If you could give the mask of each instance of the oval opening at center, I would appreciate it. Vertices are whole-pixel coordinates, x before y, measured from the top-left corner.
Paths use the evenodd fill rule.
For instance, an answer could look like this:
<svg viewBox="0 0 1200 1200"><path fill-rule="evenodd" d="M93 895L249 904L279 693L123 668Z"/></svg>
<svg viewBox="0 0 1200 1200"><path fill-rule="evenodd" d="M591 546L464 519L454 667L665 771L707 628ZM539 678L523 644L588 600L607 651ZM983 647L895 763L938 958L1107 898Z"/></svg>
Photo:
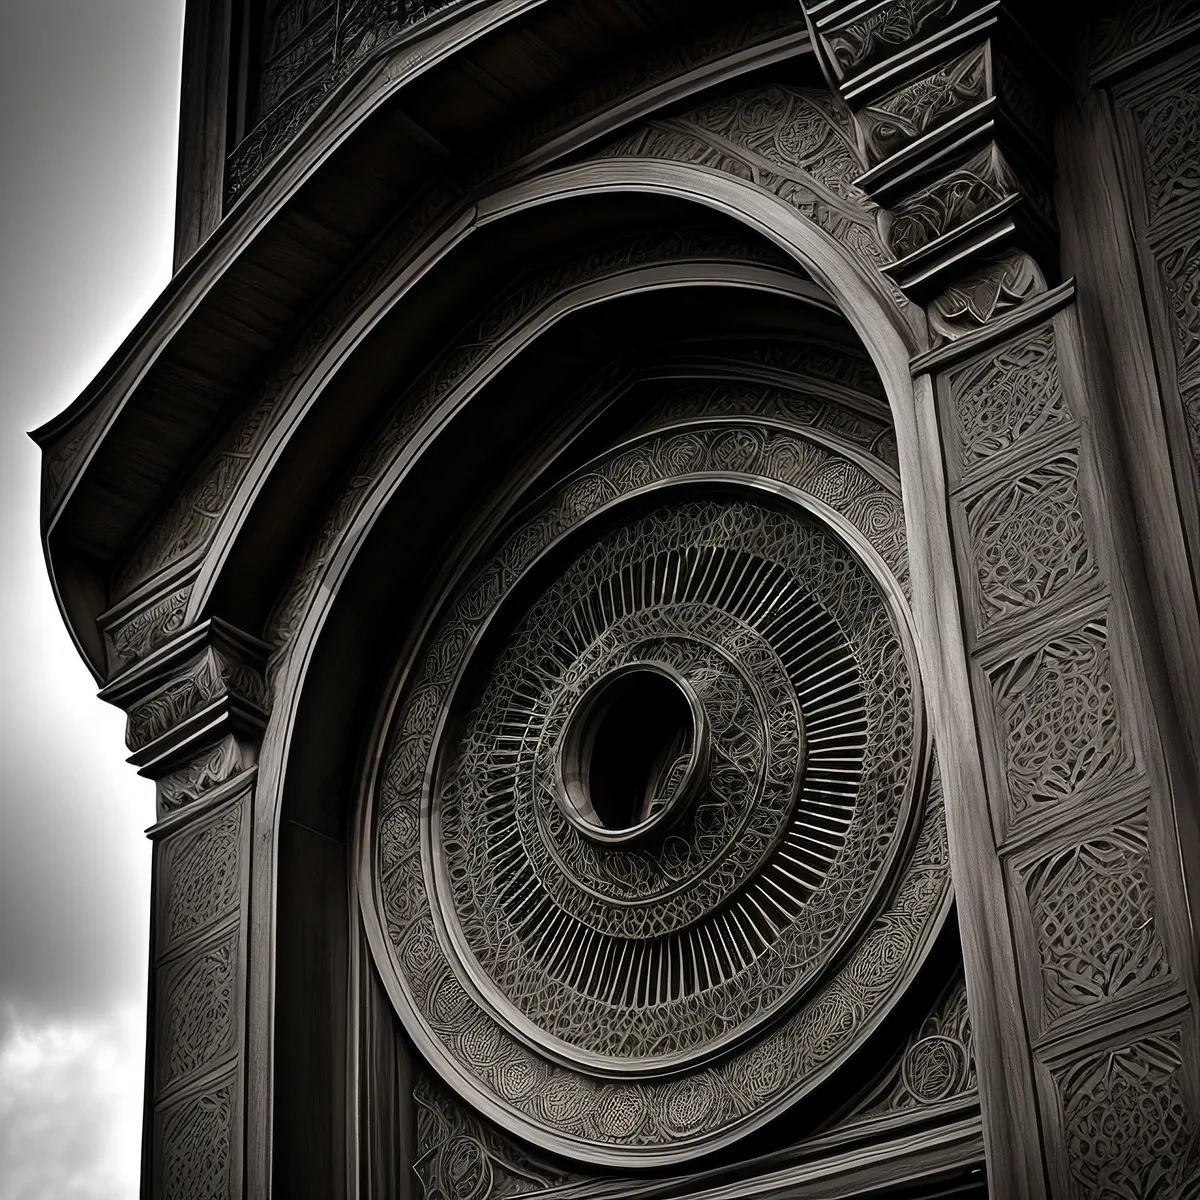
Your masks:
<svg viewBox="0 0 1200 1200"><path fill-rule="evenodd" d="M587 727L583 740L583 782L597 821L607 829L617 831L634 827L649 819L669 801L684 774L692 749L694 735L692 714L687 699L674 682L658 672L647 670L622 675L605 688L586 717Z"/></svg>

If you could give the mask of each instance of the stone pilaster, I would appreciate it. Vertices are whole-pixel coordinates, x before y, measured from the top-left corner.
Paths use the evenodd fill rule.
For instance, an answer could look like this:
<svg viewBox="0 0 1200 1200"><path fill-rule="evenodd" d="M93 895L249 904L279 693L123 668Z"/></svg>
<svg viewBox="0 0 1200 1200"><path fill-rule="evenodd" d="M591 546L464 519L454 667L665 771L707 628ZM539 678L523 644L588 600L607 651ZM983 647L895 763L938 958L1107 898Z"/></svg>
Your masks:
<svg viewBox="0 0 1200 1200"><path fill-rule="evenodd" d="M992 1189L1001 1196L1185 1195L1198 1179L1194 963L1167 759L1163 754L1145 649L1151 633L1127 577L1141 562L1114 514L1123 492L1103 403L1086 386L1071 282L1053 288L1058 264L1050 113L1062 91L1052 16L1014 2L943 0L828 2L805 4L817 53L832 85L853 114L865 171L858 183L881 206L893 280L928 313L931 349L912 363L922 447L909 472L921 482L906 491L934 696L947 766L947 807Z"/></svg>
<svg viewBox="0 0 1200 1200"><path fill-rule="evenodd" d="M127 742L139 771L157 781L159 821L148 833L154 843L144 1195L154 1198L242 1196L249 870L257 740L265 720L264 645L214 618L180 635L108 685L100 695L128 712Z"/></svg>
<svg viewBox="0 0 1200 1200"><path fill-rule="evenodd" d="M1081 382L1072 288L1068 284L1015 310L1002 320L913 364L931 379L946 471L952 560L962 599L962 637L982 768L979 793L960 797L960 826L973 825L977 851L985 829L999 868L1005 912L971 911L972 884L963 889L962 921L1009 925L1020 1023L1032 1072L1037 1126L1008 1133L1038 1147L1052 1196L1101 1195L1183 1195L1196 1178L1197 1095L1193 973L1170 785L1158 744L1135 611L1121 574L1131 561L1109 516L1116 481L1107 474L1103 424ZM977 990L996 987L998 980L978 979Z"/></svg>

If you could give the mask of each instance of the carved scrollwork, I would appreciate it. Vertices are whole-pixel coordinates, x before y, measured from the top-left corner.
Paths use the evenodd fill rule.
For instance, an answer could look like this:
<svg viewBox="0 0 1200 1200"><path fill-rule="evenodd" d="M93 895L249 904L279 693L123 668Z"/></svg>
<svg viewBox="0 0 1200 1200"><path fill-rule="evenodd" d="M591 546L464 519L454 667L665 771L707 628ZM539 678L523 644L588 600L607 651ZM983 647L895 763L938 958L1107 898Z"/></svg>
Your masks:
<svg viewBox="0 0 1200 1200"><path fill-rule="evenodd" d="M1192 459L1200 469L1200 233L1193 231L1172 242L1158 254L1157 265L1172 325L1172 348L1174 353L1176 378Z"/></svg>
<svg viewBox="0 0 1200 1200"><path fill-rule="evenodd" d="M904 258L1020 193L1020 187L1012 171L996 147L988 147L961 165L943 174L930 184L897 202L891 209L889 244L895 258Z"/></svg>
<svg viewBox="0 0 1200 1200"><path fill-rule="evenodd" d="M930 328L937 342L951 341L982 328L991 320L1046 290L1046 282L1041 270L1030 256L1022 251L1014 250L985 262L958 280L927 306Z"/></svg>
<svg viewBox="0 0 1200 1200"><path fill-rule="evenodd" d="M483 1124L423 1072L418 1077L412 1093L417 1107L417 1150L415 1169L422 1186L422 1200L499 1200L508 1196L527 1195L567 1183L574 1177L539 1161Z"/></svg>
<svg viewBox="0 0 1200 1200"><path fill-rule="evenodd" d="M1130 757L1120 726L1112 684L1106 616L1097 616L990 671L990 680L1003 727L1006 778L1014 819L1065 803L1096 782L1113 775L1127 765Z"/></svg>
<svg viewBox="0 0 1200 1200"><path fill-rule="evenodd" d="M1200 1183L1196 1117L1188 1097L1182 1034L1178 1027L1144 1035L1126 1044L1087 1053L1081 1060L1055 1069L1053 1075L1062 1102L1066 1139L1063 1155L1073 1194L1080 1200L1101 1196L1124 1200L1140 1200L1152 1196L1194 1198Z"/></svg>
<svg viewBox="0 0 1200 1200"><path fill-rule="evenodd" d="M967 470L1045 431L1064 428L1071 423L1058 371L1054 331L1050 326L1044 326L1030 334L1014 340L996 352L949 374L949 387L962 461Z"/></svg>
<svg viewBox="0 0 1200 1200"><path fill-rule="evenodd" d="M1200 118L1200 72L1193 71L1173 79L1172 86L1156 90L1133 108L1133 116L1142 135L1141 145L1145 163L1146 193L1149 221L1153 226L1168 217L1173 210L1200 201L1200 165L1196 162L1194 131Z"/></svg>
<svg viewBox="0 0 1200 1200"><path fill-rule="evenodd" d="M1147 816L1143 813L1026 864L1019 872L1031 913L1041 960L1042 996L1047 1023L1125 993L1163 975L1168 970L1164 948L1157 932Z"/></svg>
<svg viewBox="0 0 1200 1200"><path fill-rule="evenodd" d="M955 319L981 310L991 312L1006 289L1027 295L1032 283L1023 273L1001 273L999 286L981 286L979 262L1015 248L1040 255L1052 244L1056 222L1050 190L1052 182L1049 108L1053 94L1066 85L1053 69L1054 25L1050 21L1036 51L1023 35L997 36L1008 5L983 5L954 0L888 0L882 3L837 5L805 3L824 73L851 111L867 170L857 180L867 195L882 206L880 224L892 262L885 269L907 295L923 303L952 287L943 311L933 306L935 338L960 336Z"/></svg>
<svg viewBox="0 0 1200 1200"><path fill-rule="evenodd" d="M526 1137L592 1161L678 1161L719 1143L796 1095L861 1037L865 1019L909 972L945 895L943 826L934 796L920 819L907 798L922 775L910 669L890 607L848 547L818 522L742 499L664 497L586 531L624 495L715 472L792 481L844 514L897 573L903 573L902 517L896 496L861 468L793 432L726 423L653 433L571 480L464 583L415 665L386 750L376 809L371 873L390 950L384 977L406 981L392 996L404 1016ZM564 808L562 762L585 697L612 678L651 668L684 680L703 725L680 725L683 752L660 757L643 813L610 831L639 840L612 847ZM701 727L712 741L707 784L652 836L656 796L670 797ZM898 889L877 916L860 925L894 862ZM822 984L815 971L849 937L847 965ZM908 820L922 820L913 858L895 859ZM481 680L459 695L464 655ZM544 581L528 593L516 586L532 570ZM574 552L556 548L566 537L584 540Z"/></svg>
<svg viewBox="0 0 1200 1200"><path fill-rule="evenodd" d="M909 1037L893 1075L882 1094L876 1093L866 1108L854 1114L853 1121L890 1113L928 1107L973 1094L977 1088L972 1034L969 1017L965 979L959 973L944 990L932 1012Z"/></svg>
<svg viewBox="0 0 1200 1200"><path fill-rule="evenodd" d="M237 934L236 930L219 942L166 967L160 972L161 1008L159 1023L161 1041L158 1057L159 1086L163 1091L233 1053L236 1034L234 1026L234 993L237 969Z"/></svg>
<svg viewBox="0 0 1200 1200"><path fill-rule="evenodd" d="M232 1179L232 1134L235 1117L235 1082L227 1077L209 1089L179 1101L159 1117L159 1194L177 1200L209 1200L230 1195Z"/></svg>

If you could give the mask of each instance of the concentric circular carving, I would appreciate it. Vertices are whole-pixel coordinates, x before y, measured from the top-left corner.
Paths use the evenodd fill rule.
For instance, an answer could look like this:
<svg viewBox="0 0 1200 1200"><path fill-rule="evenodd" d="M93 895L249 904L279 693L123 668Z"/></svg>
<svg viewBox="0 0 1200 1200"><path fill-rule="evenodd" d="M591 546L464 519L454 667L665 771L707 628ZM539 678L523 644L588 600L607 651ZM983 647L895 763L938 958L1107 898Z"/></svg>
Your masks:
<svg viewBox="0 0 1200 1200"><path fill-rule="evenodd" d="M368 844L368 902L379 919L381 969L404 1020L434 1065L471 1100L516 1132L583 1159L631 1164L681 1160L730 1141L812 1088L863 1040L914 971L944 906L947 882L938 806L924 803L929 751L899 584L898 502L892 489L858 464L789 430L710 427L651 435L566 484L468 575L447 600L404 680L381 765Z"/></svg>

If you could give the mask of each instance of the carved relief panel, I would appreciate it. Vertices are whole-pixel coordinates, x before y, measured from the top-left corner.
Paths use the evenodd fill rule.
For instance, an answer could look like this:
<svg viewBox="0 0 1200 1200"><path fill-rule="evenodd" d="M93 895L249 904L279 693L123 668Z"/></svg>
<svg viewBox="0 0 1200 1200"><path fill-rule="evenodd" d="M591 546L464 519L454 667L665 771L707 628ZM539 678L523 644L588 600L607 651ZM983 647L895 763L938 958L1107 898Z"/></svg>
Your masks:
<svg viewBox="0 0 1200 1200"><path fill-rule="evenodd" d="M1200 55L1193 51L1172 59L1167 67L1146 72L1114 90L1134 226L1169 434L1186 510L1185 517L1194 548L1200 533L1200 352L1200 175L1195 154L1195 127L1200 115ZM1179 25L1166 25L1157 32L1160 39L1170 34L1180 38Z"/></svg>
<svg viewBox="0 0 1200 1200"><path fill-rule="evenodd" d="M1075 334L1070 315L1049 316L1070 292L1042 301L1043 318L993 335L974 354L942 352L950 362L938 378L958 560L996 851L1002 864L1041 1108L1042 1137L1054 1196L1182 1195L1195 1177L1196 1083L1181 1051L1192 1017L1165 1034L1160 1022L1188 1009L1187 985L1172 969L1172 920L1178 921L1178 883L1159 797L1153 796L1139 693L1128 668L1130 629L1124 591L1108 575L1111 556L1087 496L1100 486L1085 418L1087 398L1066 395L1061 370Z"/></svg>
<svg viewBox="0 0 1200 1200"><path fill-rule="evenodd" d="M681 1163L740 1138L829 1079L881 1022L924 960L950 899L943 816L907 613L903 516L891 470L838 448L842 437L798 427L786 407L814 417L833 406L792 396L785 408L767 389L730 386L677 389L633 440L596 460L533 506L445 594L407 665L375 780L361 884L377 961L391 997L417 1047L464 1103L529 1142L595 1168ZM842 412L848 430L873 443L880 434Z"/></svg>
<svg viewBox="0 0 1200 1200"><path fill-rule="evenodd" d="M246 927L244 916L249 865L251 784L244 778L216 791L198 813L184 812L168 818L155 830L154 887L154 965L151 990L152 1031L150 1105L146 1117L151 1123L150 1195L193 1198L239 1195L242 1152L243 1045L245 1022Z"/></svg>

